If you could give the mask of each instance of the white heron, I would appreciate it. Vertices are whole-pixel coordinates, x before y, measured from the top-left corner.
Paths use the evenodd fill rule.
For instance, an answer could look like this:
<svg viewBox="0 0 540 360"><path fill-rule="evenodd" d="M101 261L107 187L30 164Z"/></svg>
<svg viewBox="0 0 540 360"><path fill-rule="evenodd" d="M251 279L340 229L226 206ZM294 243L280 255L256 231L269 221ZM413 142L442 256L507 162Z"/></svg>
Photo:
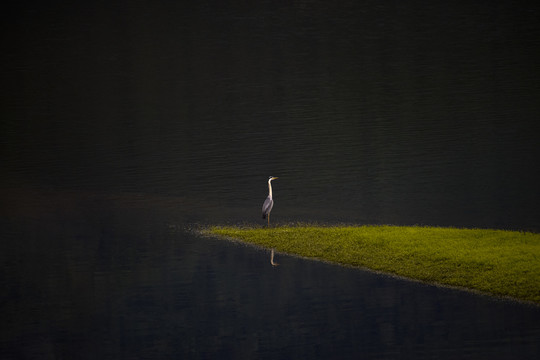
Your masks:
<svg viewBox="0 0 540 360"><path fill-rule="evenodd" d="M270 213L273 207L274 203L272 195L272 190L271 181L279 178L270 176L268 180L269 193L268 196L264 202L262 208L262 218L265 219L267 218L268 223L268 227L270 223Z"/></svg>

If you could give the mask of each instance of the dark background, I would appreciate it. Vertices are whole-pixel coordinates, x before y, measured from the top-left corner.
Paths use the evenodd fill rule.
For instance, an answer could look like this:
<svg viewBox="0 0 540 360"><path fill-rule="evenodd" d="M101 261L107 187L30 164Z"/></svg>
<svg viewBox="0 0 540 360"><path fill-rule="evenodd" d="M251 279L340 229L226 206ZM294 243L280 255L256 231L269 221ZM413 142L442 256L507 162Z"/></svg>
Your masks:
<svg viewBox="0 0 540 360"><path fill-rule="evenodd" d="M327 212L346 210L345 220L367 223L396 223L531 229L539 229L539 148L536 127L539 112L540 30L537 5L519 6L511 2L401 3L372 1L329 3L321 2L194 3L129 1L108 3L19 5L4 14L4 55L2 59L2 164L7 173L32 184L62 188L170 194L222 201L225 206L249 206L265 196L265 179L270 175L282 177L276 197L289 218L308 220L312 216L299 208ZM252 211L244 213L243 220L251 219Z"/></svg>
<svg viewBox="0 0 540 360"><path fill-rule="evenodd" d="M251 2L203 1L96 1L74 2L11 3L2 9L0 157L1 184L1 296L3 357L82 358L186 357L333 357L339 347L344 357L404 358L502 358L519 354L522 359L538 353L538 310L380 278L358 272L281 257L279 270L268 268L267 253L198 237L187 230L202 224L263 224L259 211L267 194L267 176L274 175L274 223L300 222L454 226L540 231L538 118L540 113L540 6L509 1L400 2L388 1L263 1Z"/></svg>

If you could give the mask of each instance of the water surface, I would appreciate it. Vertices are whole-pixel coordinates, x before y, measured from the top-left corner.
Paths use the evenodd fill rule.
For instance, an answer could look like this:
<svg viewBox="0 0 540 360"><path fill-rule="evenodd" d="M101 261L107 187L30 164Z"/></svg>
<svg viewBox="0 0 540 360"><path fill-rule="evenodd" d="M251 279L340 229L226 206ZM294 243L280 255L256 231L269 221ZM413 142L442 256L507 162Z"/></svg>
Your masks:
<svg viewBox="0 0 540 360"><path fill-rule="evenodd" d="M540 45L539 7L535 5L516 7L511 1L443 5L420 2L347 1L336 4L320 1L244 4L123 1L112 4L84 4L16 6L6 11L1 96L1 280L4 290L0 301L3 323L0 344L2 358L415 358L535 358L539 351L539 310L535 307L390 278L365 272L278 255L281 266L272 268L267 251L197 236L185 229L208 224L262 224L259 212L267 193L266 178L275 175L273 222L305 222L479 227L540 231L538 116Z"/></svg>

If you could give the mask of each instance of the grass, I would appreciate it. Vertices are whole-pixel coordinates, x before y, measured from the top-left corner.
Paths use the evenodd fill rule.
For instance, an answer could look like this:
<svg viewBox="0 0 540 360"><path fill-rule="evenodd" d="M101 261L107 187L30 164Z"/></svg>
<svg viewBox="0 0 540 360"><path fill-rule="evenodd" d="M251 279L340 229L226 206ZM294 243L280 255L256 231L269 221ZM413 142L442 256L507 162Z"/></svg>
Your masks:
<svg viewBox="0 0 540 360"><path fill-rule="evenodd" d="M468 288L498 296L508 297L540 304L540 234L511 231L480 229L466 229L407 226L342 226L328 227L299 225L268 228L212 227L203 232L215 236L231 238L273 249L280 252L353 266L366 268L432 283Z"/></svg>

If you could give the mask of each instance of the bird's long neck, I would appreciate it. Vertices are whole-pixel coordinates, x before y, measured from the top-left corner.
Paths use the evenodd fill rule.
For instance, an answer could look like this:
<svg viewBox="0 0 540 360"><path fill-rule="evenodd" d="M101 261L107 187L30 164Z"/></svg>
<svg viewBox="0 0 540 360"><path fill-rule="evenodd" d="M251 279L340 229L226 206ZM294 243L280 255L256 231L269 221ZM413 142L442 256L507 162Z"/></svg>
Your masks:
<svg viewBox="0 0 540 360"><path fill-rule="evenodd" d="M268 183L269 191L269 195L268 195L271 199L272 197L272 191L271 180L269 180Z"/></svg>

